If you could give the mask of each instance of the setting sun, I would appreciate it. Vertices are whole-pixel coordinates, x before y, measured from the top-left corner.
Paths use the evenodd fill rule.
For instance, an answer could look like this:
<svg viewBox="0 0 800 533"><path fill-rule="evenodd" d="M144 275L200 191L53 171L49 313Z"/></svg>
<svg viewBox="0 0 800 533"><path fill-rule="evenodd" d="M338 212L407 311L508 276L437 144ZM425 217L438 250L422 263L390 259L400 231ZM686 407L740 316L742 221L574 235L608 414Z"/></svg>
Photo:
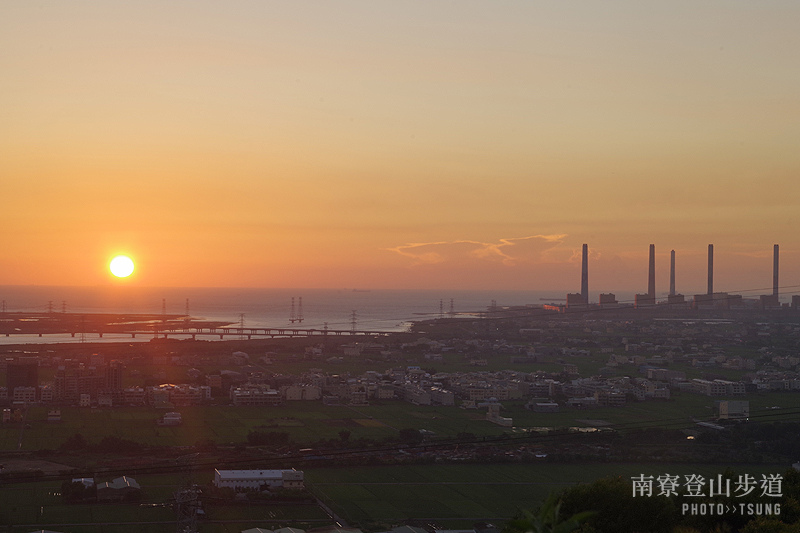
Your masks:
<svg viewBox="0 0 800 533"><path fill-rule="evenodd" d="M117 277L122 278L130 276L134 270L134 261L129 257L124 255L120 255L113 258L109 264L109 268L112 274Z"/></svg>

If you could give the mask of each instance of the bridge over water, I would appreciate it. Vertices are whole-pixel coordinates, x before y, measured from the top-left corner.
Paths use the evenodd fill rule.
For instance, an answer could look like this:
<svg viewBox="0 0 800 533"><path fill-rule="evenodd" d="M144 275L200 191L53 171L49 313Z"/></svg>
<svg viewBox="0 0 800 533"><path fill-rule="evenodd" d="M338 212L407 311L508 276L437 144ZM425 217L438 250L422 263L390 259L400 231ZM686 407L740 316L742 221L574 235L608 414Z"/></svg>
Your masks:
<svg viewBox="0 0 800 533"><path fill-rule="evenodd" d="M194 339L198 336L218 336L221 340L226 337L251 338L267 337L271 338L280 337L354 336L363 336L388 335L397 331L340 330L290 327L273 328L229 327L170 327L166 328L158 327L135 331L113 332L129 334L133 337L137 335L149 335L166 338L173 336L190 337Z"/></svg>
<svg viewBox="0 0 800 533"><path fill-rule="evenodd" d="M198 337L217 337L221 339L228 337L245 338L249 340L253 338L323 337L328 336L383 336L399 332L395 331L354 330L342 330L303 328L251 328L229 327L191 327L157 328L127 329L106 328L89 331L49 331L36 333L40 337L50 334L61 334L68 333L73 337L95 335L101 338L105 335L130 335L132 339L141 336L150 336L154 338L161 338L180 337L196 339ZM6 337L14 335L30 335L31 332L11 331L4 332Z"/></svg>
<svg viewBox="0 0 800 533"><path fill-rule="evenodd" d="M4 313L0 318L0 334L7 337L19 335L69 335L73 337L100 336L109 335L150 336L154 338L182 337L187 338L207 337L252 339L252 338L350 336L382 336L398 332L396 331L358 330L354 329L305 328L297 326L279 327L245 327L223 322L196 321L180 315L161 316L151 315L73 314L48 313L44 314L16 313Z"/></svg>

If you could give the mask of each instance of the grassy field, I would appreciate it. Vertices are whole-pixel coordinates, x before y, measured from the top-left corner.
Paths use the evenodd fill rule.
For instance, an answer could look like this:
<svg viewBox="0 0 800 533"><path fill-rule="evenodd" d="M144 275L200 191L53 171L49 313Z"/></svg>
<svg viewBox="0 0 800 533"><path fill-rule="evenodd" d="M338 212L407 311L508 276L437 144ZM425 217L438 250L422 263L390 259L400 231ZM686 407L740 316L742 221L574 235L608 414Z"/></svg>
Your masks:
<svg viewBox="0 0 800 533"><path fill-rule="evenodd" d="M371 529L398 524L410 518L434 520L449 527L471 527L472 522L479 519L504 520L524 509L534 509L551 492L604 477L617 476L627 479L641 474L702 475L708 478L726 471L726 465L692 464L537 464L417 465L305 469L305 478L311 490L350 523ZM92 504L64 505L59 495L61 481L0 485L0 527L11 526L6 531L27 532L35 526L64 531L131 533L137 531L161 532L174 531L175 515L169 503L182 478L179 473L136 477L146 493L141 504ZM330 521L321 509L313 505L221 506L211 502L206 507L208 521L199 530L208 533L238 532L251 527L279 528L284 526L305 527L330 525ZM737 465L733 470L760 478L760 474L783 473L787 465ZM199 472L196 480L207 483L211 480L210 472ZM149 524L122 524L122 522L149 522Z"/></svg>
<svg viewBox="0 0 800 533"><path fill-rule="evenodd" d="M183 478L180 474L136 476L144 491L144 499L138 504L97 503L67 505L63 503L59 493L62 480L0 486L0 526L15 526L7 531L31 531L34 526L63 531L136 533L140 531L155 532L175 531L176 514L172 507L173 492L181 486ZM331 525L328 517L317 505L245 505L225 506L207 505L208 521L220 521L224 523L204 524L200 530L209 533L238 532L253 527L265 527L276 528L290 525L309 526ZM208 472L198 474L198 481L209 483L213 477Z"/></svg>
<svg viewBox="0 0 800 533"><path fill-rule="evenodd" d="M468 526L471 519L487 519L497 520L511 517L524 509L534 509L550 493L573 485L611 476L627 478L641 474L656 476L662 474L681 475L698 474L708 477L723 473L726 469L725 465L641 464L543 464L458 465L428 465L393 467L374 467L306 470L306 478L315 493L341 516L350 522L378 521L384 523L397 523L410 518L428 518L441 521L449 526L456 527L451 521ZM734 471L759 476L763 473L783 473L788 465L737 465Z"/></svg>
<svg viewBox="0 0 800 533"><path fill-rule="evenodd" d="M501 429L485 421L483 412L467 411L454 407L428 407L396 402L352 408L345 406L325 406L318 403L299 403L277 407L247 407L213 406L180 408L184 424L176 427L156 426L156 419L164 413L148 408L81 409L77 408L62 408L62 422L52 423L46 421L47 407L31 406L26 422L30 426L23 431L22 450L54 449L75 433L83 434L90 442L97 442L106 436L115 436L147 444L168 446L191 445L202 439L210 439L220 444L241 443L246 441L247 433L253 430L287 432L293 442L306 443L324 439L337 438L342 430L350 431L352 439L363 437L379 439L396 435L399 429L409 428L428 429L442 435L453 435L464 430L481 435L502 433ZM0 427L0 451L16 450L20 434L20 422Z"/></svg>
<svg viewBox="0 0 800 533"><path fill-rule="evenodd" d="M351 440L363 437L379 439L396 435L398 430L407 428L426 429L438 436L454 436L464 431L480 436L500 434L509 430L486 422L484 410L466 410L455 407L419 406L397 401L389 401L379 404L355 407L322 405L318 402L297 402L275 407L252 407L208 406L179 408L185 422L179 427L158 427L155 422L162 412L149 408L127 407L108 409L62 408L62 423L46 422L47 406L30 407L22 437L22 450L55 449L75 433L80 433L91 442L97 442L106 436L115 436L147 444L168 446L193 445L203 439L210 439L219 444L243 443L251 430L287 432L294 443L310 443L323 439L336 439L342 430L349 430ZM588 420L599 420L622 427L640 427L658 425L668 427L688 427L693 425L692 418L707 419L713 416L715 399L701 395L682 393L671 400L632 403L623 408L565 409L557 413L536 413L525 409L522 401L504 402L503 416L512 417L516 428L582 426L592 425ZM800 408L800 393L773 393L750 395L737 398L749 400L752 418L767 420L780 418L782 409ZM0 427L0 451L16 451L22 423L11 423ZM775 406L782 408L775 410L766 408Z"/></svg>

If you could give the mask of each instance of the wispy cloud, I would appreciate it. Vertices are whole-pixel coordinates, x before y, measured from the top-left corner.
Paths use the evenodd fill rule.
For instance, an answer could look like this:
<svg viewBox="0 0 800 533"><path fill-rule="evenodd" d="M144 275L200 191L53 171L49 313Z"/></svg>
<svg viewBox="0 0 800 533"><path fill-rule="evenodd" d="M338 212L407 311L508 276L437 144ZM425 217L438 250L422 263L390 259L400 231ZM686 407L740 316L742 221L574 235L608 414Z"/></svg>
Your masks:
<svg viewBox="0 0 800 533"><path fill-rule="evenodd" d="M498 263L508 266L512 266L523 263L541 262L547 252L563 243L566 234L555 234L553 235L535 235L512 238L502 238L495 242L485 242L470 240L463 240L420 243L410 243L387 249L414 260L412 265L428 265L453 262L476 261L482 261Z"/></svg>

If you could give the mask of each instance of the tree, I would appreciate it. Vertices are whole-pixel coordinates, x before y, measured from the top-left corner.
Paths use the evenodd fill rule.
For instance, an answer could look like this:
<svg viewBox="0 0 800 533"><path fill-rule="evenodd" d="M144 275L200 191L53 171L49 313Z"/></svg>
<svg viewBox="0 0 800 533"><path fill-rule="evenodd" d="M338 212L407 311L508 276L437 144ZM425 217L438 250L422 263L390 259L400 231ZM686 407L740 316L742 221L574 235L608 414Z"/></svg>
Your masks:
<svg viewBox="0 0 800 533"><path fill-rule="evenodd" d="M646 531L654 533L669 532L678 524L679 515L674 498L652 497L633 497L629 480L620 477L600 479L590 484L582 484L565 490L561 495L561 511L567 514L574 514L591 510L596 512L585 523L597 531L632 532Z"/></svg>
<svg viewBox="0 0 800 533"><path fill-rule="evenodd" d="M561 502L556 494L551 494L540 507L536 513L524 512L523 516L507 523L503 533L568 533L575 530L585 521L595 513L591 511L586 511L576 514L565 520L560 518Z"/></svg>
<svg viewBox="0 0 800 533"><path fill-rule="evenodd" d="M407 428L399 431L398 438L401 442L409 444L417 444L421 443L423 439L423 435L419 430L412 428Z"/></svg>
<svg viewBox="0 0 800 533"><path fill-rule="evenodd" d="M96 498L96 486L93 485L89 487L86 486L81 482L63 481L61 488L61 493L63 500L67 503L76 503Z"/></svg>
<svg viewBox="0 0 800 533"><path fill-rule="evenodd" d="M61 444L60 449L65 450L86 450L88 447L88 443L80 433L76 433Z"/></svg>
<svg viewBox="0 0 800 533"><path fill-rule="evenodd" d="M743 533L800 533L800 524L786 524L776 518L758 517L753 520L749 521L741 531Z"/></svg>

